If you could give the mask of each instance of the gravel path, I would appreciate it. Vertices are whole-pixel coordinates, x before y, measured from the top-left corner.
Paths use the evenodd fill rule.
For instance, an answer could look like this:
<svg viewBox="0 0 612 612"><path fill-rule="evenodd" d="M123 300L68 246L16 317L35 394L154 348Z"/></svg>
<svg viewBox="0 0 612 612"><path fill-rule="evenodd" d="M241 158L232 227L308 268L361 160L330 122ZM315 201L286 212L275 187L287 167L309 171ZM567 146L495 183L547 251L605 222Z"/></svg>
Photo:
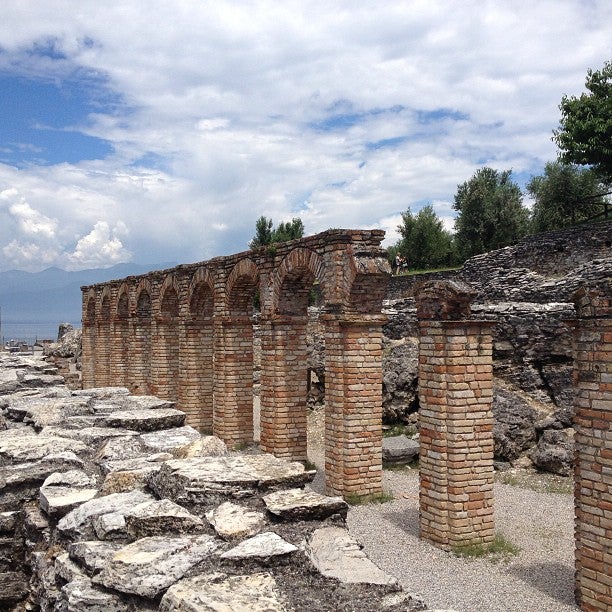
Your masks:
<svg viewBox="0 0 612 612"><path fill-rule="evenodd" d="M486 558L476 559L459 558L418 539L418 470L384 471L383 489L393 493L393 500L385 503L350 507L347 521L350 532L362 543L367 554L379 567L397 578L405 590L423 599L429 608L462 612L561 612L578 610L573 598L574 578L573 495L566 493L544 493L513 485L496 484L494 489L496 531L520 548L519 555L495 562ZM309 416L309 457L319 468L323 467L322 411L314 411ZM312 487L323 492L323 472L320 468Z"/></svg>

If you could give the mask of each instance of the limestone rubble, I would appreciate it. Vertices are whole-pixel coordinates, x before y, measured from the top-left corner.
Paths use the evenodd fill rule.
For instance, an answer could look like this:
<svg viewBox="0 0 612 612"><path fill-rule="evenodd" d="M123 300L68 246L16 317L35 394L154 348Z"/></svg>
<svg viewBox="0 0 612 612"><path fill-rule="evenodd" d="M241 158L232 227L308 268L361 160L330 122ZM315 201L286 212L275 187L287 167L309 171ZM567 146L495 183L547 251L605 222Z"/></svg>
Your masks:
<svg viewBox="0 0 612 612"><path fill-rule="evenodd" d="M52 367L41 360L0 355L0 405L5 429L0 432L0 609L14 612L28 610L54 611L181 610L409 610L419 603L400 590L394 579L369 563L344 526L347 507L343 499L321 496L306 488L314 473L297 464L263 454L229 454L221 441L184 426L184 415L170 403L150 397L131 397L123 387L72 391L60 384ZM344 553L326 541L331 528Z"/></svg>

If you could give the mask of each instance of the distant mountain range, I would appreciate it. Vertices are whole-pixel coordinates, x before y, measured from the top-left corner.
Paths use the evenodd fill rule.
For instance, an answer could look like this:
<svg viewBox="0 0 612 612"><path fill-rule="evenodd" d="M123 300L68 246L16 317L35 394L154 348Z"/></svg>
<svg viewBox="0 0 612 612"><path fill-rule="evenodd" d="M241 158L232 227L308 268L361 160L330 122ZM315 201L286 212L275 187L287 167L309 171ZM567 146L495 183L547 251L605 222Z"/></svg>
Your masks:
<svg viewBox="0 0 612 612"><path fill-rule="evenodd" d="M178 265L172 261L158 264L118 264L109 268L74 271L70 272L54 267L35 273L16 270L0 272L0 304L2 321L6 323L17 322L76 322L81 320L81 286L145 273L154 270L169 268Z"/></svg>

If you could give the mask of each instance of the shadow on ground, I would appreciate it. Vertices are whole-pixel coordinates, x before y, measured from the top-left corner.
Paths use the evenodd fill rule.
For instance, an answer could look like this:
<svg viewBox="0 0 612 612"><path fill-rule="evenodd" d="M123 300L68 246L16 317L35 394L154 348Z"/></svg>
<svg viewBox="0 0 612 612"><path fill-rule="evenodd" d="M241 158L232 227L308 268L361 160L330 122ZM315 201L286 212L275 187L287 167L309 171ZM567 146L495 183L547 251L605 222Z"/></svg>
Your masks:
<svg viewBox="0 0 612 612"><path fill-rule="evenodd" d="M516 577L532 586L550 597L567 604L573 600L574 570L571 566L555 562L544 562L525 565L513 565L508 571Z"/></svg>

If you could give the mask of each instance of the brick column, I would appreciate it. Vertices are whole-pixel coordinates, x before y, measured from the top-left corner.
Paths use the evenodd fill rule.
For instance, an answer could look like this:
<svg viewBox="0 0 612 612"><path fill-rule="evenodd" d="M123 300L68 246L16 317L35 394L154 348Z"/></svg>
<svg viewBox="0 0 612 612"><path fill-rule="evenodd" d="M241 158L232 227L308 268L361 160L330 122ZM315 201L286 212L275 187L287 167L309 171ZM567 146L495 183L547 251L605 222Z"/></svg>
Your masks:
<svg viewBox="0 0 612 612"><path fill-rule="evenodd" d="M109 363L111 351L110 342L111 344L110 321L106 317L98 316L96 323L96 341L94 357L95 377L95 386L100 387L109 386L111 383L109 373Z"/></svg>
<svg viewBox="0 0 612 612"><path fill-rule="evenodd" d="M609 280L604 286L590 289L580 289L574 297L578 315L578 319L574 334L575 420L575 530L576 552L576 601L583 611L612 610L612 365L612 304Z"/></svg>
<svg viewBox="0 0 612 612"><path fill-rule="evenodd" d="M129 386L131 393L138 395L145 395L149 393L149 383L151 375L151 317L147 315L145 316L139 316L137 312L131 319L132 336L131 349L131 353L129 363Z"/></svg>
<svg viewBox="0 0 612 612"><path fill-rule="evenodd" d="M388 318L379 315L338 316L324 313L321 317L325 326L325 379L326 383L325 394L326 405L325 416L325 481L327 493L333 495L351 495L365 497L382 493L382 325Z"/></svg>
<svg viewBox="0 0 612 612"><path fill-rule="evenodd" d="M179 407L187 413L187 423L193 427L204 433L213 433L213 327L211 320L201 321L196 319L182 322L180 326L180 340L179 357L180 361L179 376Z"/></svg>
<svg viewBox="0 0 612 612"><path fill-rule="evenodd" d="M178 322L176 317L163 316L155 318L152 336L151 374L150 393L164 399L176 401L178 396L179 352Z"/></svg>
<svg viewBox="0 0 612 612"><path fill-rule="evenodd" d="M110 329L110 336L111 340L110 344L109 367L109 384L115 386L127 386L128 366L128 352L127 348L128 332L128 328L127 319L115 318Z"/></svg>
<svg viewBox="0 0 612 612"><path fill-rule="evenodd" d="M231 447L253 443L253 323L248 315L226 317L215 317L214 344L215 348L214 369L214 401L213 432Z"/></svg>
<svg viewBox="0 0 612 612"><path fill-rule="evenodd" d="M435 282L421 289L417 307L420 329L419 358L420 498L420 534L422 538L445 550L468 545L490 543L494 538L493 489L492 345L491 322L467 320L472 293L464 284Z"/></svg>
<svg viewBox="0 0 612 612"><path fill-rule="evenodd" d="M82 385L84 389L94 387L95 385L95 348L96 344L95 339L95 324L84 318L82 324Z"/></svg>
<svg viewBox="0 0 612 612"><path fill-rule="evenodd" d="M260 422L261 426L260 445L262 450L287 459L304 461L307 457L307 370L306 333L307 317L283 315L261 323L261 361Z"/></svg>

